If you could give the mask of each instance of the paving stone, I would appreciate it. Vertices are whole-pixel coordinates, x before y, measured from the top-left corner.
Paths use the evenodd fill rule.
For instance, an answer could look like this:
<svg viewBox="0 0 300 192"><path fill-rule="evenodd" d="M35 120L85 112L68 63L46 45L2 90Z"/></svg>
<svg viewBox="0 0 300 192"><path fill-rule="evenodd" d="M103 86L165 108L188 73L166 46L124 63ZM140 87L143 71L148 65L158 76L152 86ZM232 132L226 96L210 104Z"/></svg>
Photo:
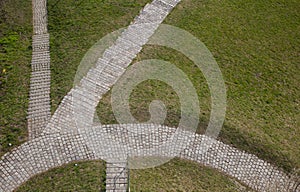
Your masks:
<svg viewBox="0 0 300 192"><path fill-rule="evenodd" d="M107 162L106 167L106 191L127 191L128 185L128 170L127 163L126 161L124 162Z"/></svg>

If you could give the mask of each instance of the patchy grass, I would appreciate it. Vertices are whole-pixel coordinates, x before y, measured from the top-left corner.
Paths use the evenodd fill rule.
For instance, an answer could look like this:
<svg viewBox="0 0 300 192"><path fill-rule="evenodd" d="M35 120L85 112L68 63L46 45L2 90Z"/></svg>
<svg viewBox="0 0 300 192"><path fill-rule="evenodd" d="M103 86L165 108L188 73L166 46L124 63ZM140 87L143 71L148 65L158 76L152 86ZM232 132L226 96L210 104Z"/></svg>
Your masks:
<svg viewBox="0 0 300 192"><path fill-rule="evenodd" d="M30 71L31 49L31 37L32 33L31 20L31 1L21 1L13 0L11 1L1 1L0 4L0 156L14 147L24 142L27 138L26 117L26 112L28 104L29 81Z"/></svg>

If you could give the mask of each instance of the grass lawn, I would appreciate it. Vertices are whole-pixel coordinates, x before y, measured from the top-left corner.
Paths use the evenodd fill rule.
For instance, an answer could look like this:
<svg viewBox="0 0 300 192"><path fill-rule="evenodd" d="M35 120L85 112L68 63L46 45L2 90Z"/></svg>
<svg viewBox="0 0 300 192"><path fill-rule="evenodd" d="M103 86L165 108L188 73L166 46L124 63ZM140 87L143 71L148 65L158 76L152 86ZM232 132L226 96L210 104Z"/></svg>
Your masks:
<svg viewBox="0 0 300 192"><path fill-rule="evenodd" d="M183 0L170 15L164 23L176 26L186 30L205 43L216 59L224 76L228 95L226 121L220 135L221 140L238 148L257 155L289 172L294 168L300 168L300 116L299 112L300 52L300 4L295 0L274 0L258 1L252 0L218 1ZM49 0L48 5L52 77L51 88L52 112L56 109L63 97L72 87L77 68L86 51L102 37L108 33L128 25L143 6L150 1L146 0L107 0L79 1L67 0L63 1ZM28 102L31 50L32 22L31 1L5 0L0 2L0 132L0 156L14 147L26 141L27 134L26 123L26 113ZM184 71L191 80L198 92L201 111L199 130L200 134L205 128L210 111L210 95L204 77L191 61L182 54L167 48L155 46L146 46L135 61L147 59L161 59L169 61ZM160 99L164 101L169 113L164 124L176 127L180 119L179 101L173 90L165 84L157 81L146 81L138 86L131 95L131 111L137 119L144 121L149 118L148 105L154 99ZM155 170L133 171L131 181L134 185L135 177L144 178L146 191L152 189L146 178L157 177L165 178L167 183L173 180L184 180L161 172L165 169L163 165ZM214 180L209 176L215 171L199 167L202 171L199 177L200 181L192 182L190 186L199 185L199 189L207 190L201 180L207 177L212 183L220 184L213 190L224 189L233 185L221 176ZM40 175L28 182L28 187L36 188L40 185L47 185L45 179L38 182L39 178L46 178L49 173L62 178L66 182L75 176L71 174L74 168L70 165L56 170L66 170L60 176L59 171L51 170L46 176ZM116 123L110 105L110 92L100 101L97 111L102 123ZM189 166L195 166L186 162L176 160L166 165L171 173L177 170L178 174L184 170L189 171ZM101 172L101 168L94 170L95 163L84 163L84 170L93 175ZM163 179L156 187L168 189ZM174 186L174 189L187 190L184 186ZM23 186L24 190L29 189Z"/></svg>
<svg viewBox="0 0 300 192"><path fill-rule="evenodd" d="M30 1L10 1L10 4L6 1L1 1L0 4L0 156L17 145L26 141L27 136L26 119L26 113L28 104L29 80L31 69L30 65L31 57L32 16L31 5Z"/></svg>
<svg viewBox="0 0 300 192"><path fill-rule="evenodd" d="M246 191L250 192L251 190L237 183L235 180L221 174L212 169L198 165L197 163L185 160L174 159L169 162L165 164L158 167L148 169L138 170L131 170L130 175L130 187L131 191L136 192L151 192L155 191L164 192L180 192L197 192L246 192Z"/></svg>
<svg viewBox="0 0 300 192"><path fill-rule="evenodd" d="M203 192L216 191L233 192L250 191L245 187L238 184L232 179L221 174L210 168L200 166L196 163L185 160L174 159L163 165L152 169L138 170L131 170L130 175L130 189L134 192L148 192L158 191L162 192L167 191L194 191ZM105 191L105 162L101 161L93 161L87 162L72 163L65 166L53 169L34 177L23 185L18 188L15 192L50 192L54 191L65 192L73 191L80 192L94 192Z"/></svg>
<svg viewBox="0 0 300 192"><path fill-rule="evenodd" d="M266 1L262 2L252 1L237 1L233 2L227 1L196 1L188 0L182 2L171 14L164 23L179 27L188 31L205 43L216 59L222 71L226 85L228 97L226 121L220 135L220 140L251 153L253 153L266 160L289 171L293 168L300 168L300 152L299 148L300 142L299 86L300 74L299 69L300 53L300 5L294 1ZM149 119L148 106L153 99L160 99L164 101L168 110L168 114L165 124L176 127L180 119L180 105L175 93L170 87L163 83L149 80L139 85L131 95L131 111L138 120L145 121ZM200 119L199 132L203 132L209 118L210 102L209 91L204 78L201 73L190 60L180 53L174 51L164 47L146 46L136 60L150 59L155 58L169 61L185 72L194 84L198 92L201 111ZM110 105L110 93L100 102L98 113L102 123L116 123Z"/></svg>
<svg viewBox="0 0 300 192"><path fill-rule="evenodd" d="M105 162L101 161L91 161L87 162L77 162L71 163L67 165L53 169L32 178L22 186L15 190L17 192L51 192L55 191L66 192L74 191L79 192L94 192L105 191Z"/></svg>

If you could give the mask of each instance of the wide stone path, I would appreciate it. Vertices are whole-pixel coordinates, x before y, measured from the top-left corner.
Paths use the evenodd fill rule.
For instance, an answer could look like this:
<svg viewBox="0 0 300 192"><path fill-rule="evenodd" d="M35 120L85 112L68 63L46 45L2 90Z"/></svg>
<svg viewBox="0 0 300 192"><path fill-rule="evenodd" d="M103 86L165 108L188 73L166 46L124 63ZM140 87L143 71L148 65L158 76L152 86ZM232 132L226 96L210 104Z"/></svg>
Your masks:
<svg viewBox="0 0 300 192"><path fill-rule="evenodd" d="M33 0L33 8L37 10L33 17L40 18L34 24L34 32L41 36L36 37L33 54L33 70L32 74L30 100L28 123L31 123L29 131L32 139L3 156L0 161L0 191L7 192L12 191L33 176L37 174L73 161L104 159L107 163L107 191L126 191L128 178L126 161L128 157L142 157L157 156L174 157L174 152L168 143L175 133L177 129L164 126L151 124L105 125L93 125L93 115L96 107L103 94L105 94L123 73L126 68L141 50L160 24L180 0L155 0L151 3L146 5L130 26L122 33L113 46L107 49L94 67L90 69L85 77L81 80L79 85L71 90L64 98L62 102L48 123L48 96L48 82L50 82L50 73L45 72L49 71L47 63L49 54L48 46L49 38L46 33L45 26L38 23L46 23L45 16L45 1ZM189 144L176 156L192 160L217 169L237 179L250 187L259 191L266 191L272 187L280 191L284 191L295 188L296 183L290 180L286 174L275 167L253 155L243 152L203 135L184 132L183 137L178 139L186 140ZM138 131L146 128L151 135ZM42 57L41 62L34 62L38 57ZM160 146L164 146L162 150L157 150ZM39 73L35 74L35 67ZM300 189L293 189L298 192ZM45 91L43 95L41 90Z"/></svg>
<svg viewBox="0 0 300 192"><path fill-rule="evenodd" d="M0 190L5 192L12 191L17 187L35 175L46 171L52 168L60 166L73 161L104 159L109 155L112 150L117 150L113 144L117 141L124 144L124 148L128 151L128 156L137 157L149 157L151 153L155 156L160 155L159 151L152 149L163 144L175 133L176 129L158 125L131 125L106 125L95 127L91 131L94 136L90 141L95 145L101 145L101 151L93 151L86 147L84 139L78 134L59 134L45 135L32 140L16 148L11 152L3 156L0 162ZM286 191L296 186L296 184L289 180L289 177L275 167L253 155L243 152L203 135L195 134L193 140L178 156L178 157L195 161L200 163L217 169L237 179L252 188L258 191L266 191L271 188L281 191ZM153 129L151 137L145 142L147 135L141 136L134 131L141 128ZM122 168L112 176L111 172L111 168L108 168L108 184L111 185L111 178L124 173ZM124 189L124 181L116 179L116 186L119 186L121 190ZM110 143L102 139L111 134ZM207 152L203 151L206 145L212 145ZM126 167L120 165L120 163L113 163L119 167ZM166 153L165 157L173 155ZM299 191L299 189L294 189L294 191ZM125 178L123 174L122 178Z"/></svg>

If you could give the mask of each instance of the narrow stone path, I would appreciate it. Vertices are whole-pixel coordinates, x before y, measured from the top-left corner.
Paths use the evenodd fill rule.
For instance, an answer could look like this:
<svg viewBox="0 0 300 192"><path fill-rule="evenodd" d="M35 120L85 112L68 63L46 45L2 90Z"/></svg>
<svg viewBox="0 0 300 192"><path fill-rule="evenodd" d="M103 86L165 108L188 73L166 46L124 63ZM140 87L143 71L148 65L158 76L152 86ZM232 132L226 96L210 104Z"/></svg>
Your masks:
<svg viewBox="0 0 300 192"><path fill-rule="evenodd" d="M142 50L142 46L146 44L159 26L180 0L155 0L151 3L146 5L140 13L116 41L113 46L109 47L104 53L102 57L98 59L96 66L90 69L85 77L83 77L78 86L74 88L64 97L62 102L51 119L44 133L49 134L57 132L75 132L82 127L85 129L92 126L93 122L93 115L96 107L99 101L105 93L107 93L114 84L122 75L125 71L125 68L131 63L138 53Z"/></svg>
<svg viewBox="0 0 300 192"><path fill-rule="evenodd" d="M30 86L29 101L28 114L27 118L28 126L29 140L38 137L46 126L51 117L50 104L50 63L49 40L49 35L47 31L47 13L46 0L32 0L33 8L33 24L34 34L32 38L32 58L31 67L32 69L30 81Z"/></svg>
<svg viewBox="0 0 300 192"><path fill-rule="evenodd" d="M106 166L106 191L109 192L123 192L127 191L129 186L128 185L129 180L128 179L128 171L127 162L115 162L113 163L107 163Z"/></svg>

